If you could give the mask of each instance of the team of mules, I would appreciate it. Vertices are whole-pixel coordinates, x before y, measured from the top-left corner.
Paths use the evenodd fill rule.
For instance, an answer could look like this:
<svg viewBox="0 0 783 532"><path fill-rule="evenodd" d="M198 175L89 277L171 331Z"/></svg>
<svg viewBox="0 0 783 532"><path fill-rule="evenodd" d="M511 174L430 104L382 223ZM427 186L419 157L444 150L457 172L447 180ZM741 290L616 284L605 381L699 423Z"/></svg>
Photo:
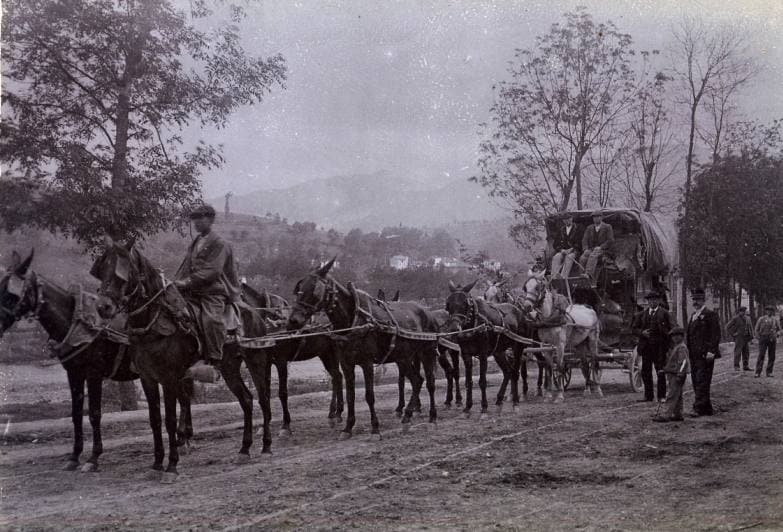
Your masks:
<svg viewBox="0 0 783 532"><path fill-rule="evenodd" d="M330 274L333 260L304 277L295 286L293 303L243 284L243 297L237 306L243 337L274 340L267 346L238 341L230 334L219 370L227 386L237 398L244 416L242 443L236 460L248 461L253 440L252 395L239 373L243 362L252 378L263 417L262 452L271 452L271 366L277 367L283 420L280 436L291 434L287 397L288 363L319 357L331 378L332 392L328 418L332 427L342 419L344 380L348 416L340 434L342 440L352 436L355 423L355 366L362 368L366 399L370 414L371 436L380 439L380 422L375 410L374 367L394 362L400 371L398 411L406 432L415 411L420 409L420 390L425 383L429 398L429 423L436 423L435 366L439 360L448 380L446 406L462 403L458 366L460 356L465 368L465 415L471 415L473 399L473 358L478 359L482 414L487 411L487 358L493 357L504 376L495 401L500 409L510 383L512 404L516 407L527 393L526 346L513 338L537 338L555 348L537 354L557 392L556 402L563 399L563 352L568 348L582 354L586 391L600 394L600 385L593 377L597 352L598 320L591 308L577 305L568 308L568 326L534 327L530 317L537 312L547 317L553 301L546 285L527 281L523 287L524 302L493 302L471 295L473 284L460 289L450 283L445 310L432 310L413 302L373 297L350 284L343 285ZM89 398L90 422L93 428L93 451L84 470L96 469L101 451L100 413L101 383L106 377L124 379L136 377L127 370L118 372L118 357L130 359L147 400L154 444L153 475L167 482L175 478L180 449L193 435L190 411L192 381L188 370L199 357L198 329L181 294L131 242L123 244L107 240L103 254L97 258L90 273L100 281L98 310L103 318L123 317L128 355L121 344L101 337L62 364L67 372L73 400L74 448L65 468L77 469L82 448L82 415L85 381ZM0 280L0 335L24 316L34 314L54 341L61 341L72 325L74 296L30 270L33 255L18 261ZM168 435L168 463L164 471L163 425ZM412 385L410 400L404 401L404 379ZM446 335L450 340L445 348L435 339ZM324 333L298 336L297 331ZM161 389L165 416L160 415ZM522 396L517 386L523 377Z"/></svg>

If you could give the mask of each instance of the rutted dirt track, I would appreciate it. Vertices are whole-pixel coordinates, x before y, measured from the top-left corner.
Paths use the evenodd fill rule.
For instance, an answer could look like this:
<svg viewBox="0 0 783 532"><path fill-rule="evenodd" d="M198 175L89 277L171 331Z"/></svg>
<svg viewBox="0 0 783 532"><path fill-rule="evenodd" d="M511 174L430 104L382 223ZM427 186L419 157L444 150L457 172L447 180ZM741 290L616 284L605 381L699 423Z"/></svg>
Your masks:
<svg viewBox="0 0 783 532"><path fill-rule="evenodd" d="M7 443L3 448L0 487L2 522L5 527L62 529L67 527L157 529L217 528L332 529L337 528L434 529L736 530L751 526L753 530L783 529L783 382L779 379L753 379L749 372L734 374L727 356L718 361L713 387L718 416L657 425L649 420L656 407L635 402L639 395L630 393L624 372L604 371L604 398L582 398L582 379L575 377L564 405L547 404L534 397L514 413L509 406L498 414L492 406L488 417L464 419L458 410L440 408L437 429L420 417L409 434L402 434L392 409L396 399L396 386L381 386L378 395L383 441L370 441L365 405L360 402L354 439L340 442L325 420L327 403L322 393L291 398L294 437L274 440L273 456L256 454L249 464L232 463L240 442L239 409L235 404L201 409L195 413L196 450L181 458L179 480L167 485L145 478L152 459L150 431L138 420L110 423L104 430L106 448L99 473L61 472L69 443L69 431L57 430L33 443ZM438 402L443 401L443 381L438 381ZM494 375L490 392L494 396L498 379ZM687 407L693 401L688 384Z"/></svg>

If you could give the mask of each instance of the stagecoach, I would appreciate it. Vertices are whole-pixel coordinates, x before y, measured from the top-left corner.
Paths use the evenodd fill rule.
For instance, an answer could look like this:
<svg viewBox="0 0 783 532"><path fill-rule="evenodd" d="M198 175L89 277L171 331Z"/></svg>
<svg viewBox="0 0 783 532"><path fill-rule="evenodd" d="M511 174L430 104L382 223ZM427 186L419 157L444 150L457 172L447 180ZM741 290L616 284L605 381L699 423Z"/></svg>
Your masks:
<svg viewBox="0 0 783 532"><path fill-rule="evenodd" d="M641 368L642 361L636 350L636 341L631 325L634 314L640 310L646 291L655 290L661 294L663 305L676 316L676 307L678 286L673 275L677 262L676 234L671 226L654 214L628 208L603 208L603 221L612 226L615 240L597 268L594 281L585 276L577 258L568 278L552 278L550 284L573 303L588 304L597 311L601 325L599 362L602 368L621 369L628 373L631 386L636 393L642 391ZM566 217L571 216L578 231L583 232L592 222L592 210L577 210L550 215L545 221L547 244L545 253L546 265L550 268L555 251L553 245L557 233L564 223ZM572 368L582 362L569 352L565 358L565 385L570 381Z"/></svg>

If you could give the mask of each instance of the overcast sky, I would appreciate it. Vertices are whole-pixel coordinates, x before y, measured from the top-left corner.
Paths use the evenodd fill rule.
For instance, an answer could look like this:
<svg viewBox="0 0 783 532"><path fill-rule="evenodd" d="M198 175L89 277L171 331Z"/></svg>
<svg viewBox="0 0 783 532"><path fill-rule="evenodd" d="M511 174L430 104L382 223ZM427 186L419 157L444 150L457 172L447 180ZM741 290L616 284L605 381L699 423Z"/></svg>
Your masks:
<svg viewBox="0 0 783 532"><path fill-rule="evenodd" d="M669 29L686 15L697 15L714 24L727 23L742 25L752 34L751 54L767 68L754 87L744 93L742 104L748 116L765 120L783 116L783 2L779 0L698 0L508 1L325 1L262 0L247 7L249 16L242 33L248 50L264 55L283 53L290 71L286 90L278 90L262 104L236 113L227 129L192 131L189 136L225 145L226 165L205 178L204 191L208 198L230 191L242 193L341 174L374 172L384 170L423 181L443 180L446 176L467 178L475 172L479 123L487 119L493 96L491 88L496 80L505 79L507 66L517 48L532 48L536 36L543 33L566 12L585 4L596 21L612 20L621 30L632 35L636 49L665 49L669 40Z"/></svg>

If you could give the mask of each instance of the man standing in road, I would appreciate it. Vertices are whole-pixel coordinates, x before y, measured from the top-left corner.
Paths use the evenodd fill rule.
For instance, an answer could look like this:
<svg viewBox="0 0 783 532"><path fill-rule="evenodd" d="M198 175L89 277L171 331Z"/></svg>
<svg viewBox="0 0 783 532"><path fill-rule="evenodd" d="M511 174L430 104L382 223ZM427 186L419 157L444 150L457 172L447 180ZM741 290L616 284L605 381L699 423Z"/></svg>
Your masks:
<svg viewBox="0 0 783 532"><path fill-rule="evenodd" d="M715 358L720 358L719 345L721 334L719 320L716 313L705 306L705 291L701 288L697 288L692 291L692 304L694 310L688 321L686 343L690 359L692 383L695 394L692 417L707 416L713 415L713 408L710 397L710 390Z"/></svg>
<svg viewBox="0 0 783 532"><path fill-rule="evenodd" d="M750 318L747 314L747 308L743 306L739 308L738 312L728 323L726 327L727 332L734 340L734 367L735 371L740 371L740 359L742 362L742 369L746 371L750 370L749 363L749 346L754 334L754 330Z"/></svg>
<svg viewBox="0 0 783 532"><path fill-rule="evenodd" d="M758 358L757 359L755 377L760 377L764 364L765 354L769 353L766 372L766 377L772 377L775 359L776 344L776 340L781 331L781 327L777 316L775 316L775 307L771 306L766 306L766 315L759 318L756 324L755 331L759 344Z"/></svg>
<svg viewBox="0 0 783 532"><path fill-rule="evenodd" d="M653 401L655 394L653 387L653 368L654 366L657 380L657 397L659 402L663 402L666 397L666 378L659 376L659 372L663 369L666 363L666 357L669 341L669 333L672 328L672 322L670 314L660 306L660 295L656 292L652 291L647 293L646 298L649 307L637 314L634 319L633 330L638 339L637 351L642 358L642 376L645 394L644 401Z"/></svg>

